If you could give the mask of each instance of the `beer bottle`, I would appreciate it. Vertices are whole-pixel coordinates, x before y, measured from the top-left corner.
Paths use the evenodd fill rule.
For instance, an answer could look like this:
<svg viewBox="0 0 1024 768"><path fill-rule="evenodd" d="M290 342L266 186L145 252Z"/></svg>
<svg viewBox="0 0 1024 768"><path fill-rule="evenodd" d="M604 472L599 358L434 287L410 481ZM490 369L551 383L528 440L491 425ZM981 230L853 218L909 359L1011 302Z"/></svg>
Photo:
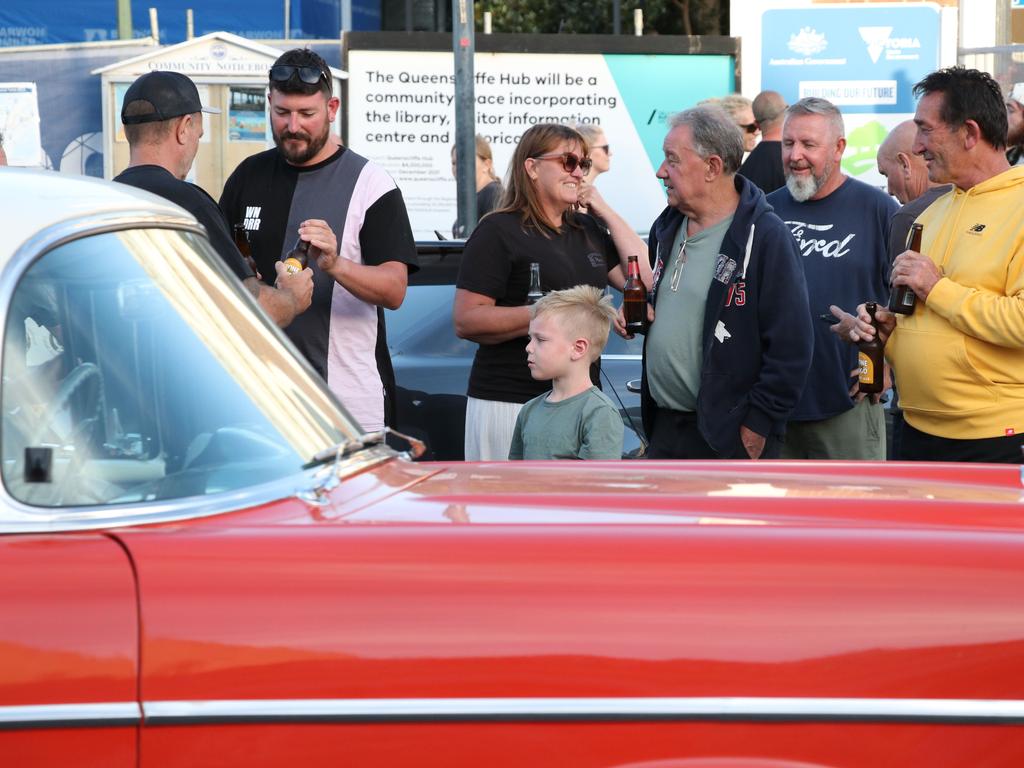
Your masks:
<svg viewBox="0 0 1024 768"><path fill-rule="evenodd" d="M913 314L916 304L916 296L913 290L907 285L892 286L889 307L891 312L908 315ZM923 228L921 224L913 223L911 230L911 238L909 249L920 253Z"/></svg>
<svg viewBox="0 0 1024 768"><path fill-rule="evenodd" d="M631 254L628 258L628 276L623 288L623 309L626 331L632 334L645 331L647 324L647 291L640 277L638 261L638 256Z"/></svg>
<svg viewBox="0 0 1024 768"><path fill-rule="evenodd" d="M862 340L858 342L859 381L859 392L867 394L877 394L882 392L884 388L883 378L884 370L884 347L880 339L878 326L875 316L877 306L875 302L866 302L865 307L871 318L871 323L875 330L875 336L869 341Z"/></svg>
<svg viewBox="0 0 1024 768"><path fill-rule="evenodd" d="M527 296L527 304L531 305L537 302L544 295L540 281L540 267L539 263L534 262L530 264L530 281Z"/></svg>
<svg viewBox="0 0 1024 768"><path fill-rule="evenodd" d="M244 257L248 260L252 256L250 243L248 233L243 223L238 223L233 226L233 237L235 245Z"/></svg>
<svg viewBox="0 0 1024 768"><path fill-rule="evenodd" d="M293 247L282 260L286 266L288 273L293 274L301 271L308 266L310 242L303 240L300 235Z"/></svg>

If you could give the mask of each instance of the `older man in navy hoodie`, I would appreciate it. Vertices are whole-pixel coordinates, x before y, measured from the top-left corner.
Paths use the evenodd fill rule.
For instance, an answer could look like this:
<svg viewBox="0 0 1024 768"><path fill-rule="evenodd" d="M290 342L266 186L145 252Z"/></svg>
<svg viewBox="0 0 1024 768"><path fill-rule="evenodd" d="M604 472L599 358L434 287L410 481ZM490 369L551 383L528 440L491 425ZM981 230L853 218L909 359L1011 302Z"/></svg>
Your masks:
<svg viewBox="0 0 1024 768"><path fill-rule="evenodd" d="M743 155L743 140L738 128L718 106L699 106L672 116L663 146L665 159L656 173L665 185L669 204L653 225L648 250L654 272L652 323L645 340L642 400L649 458L771 458L777 456L787 419L800 397L812 357L812 332L804 275L794 240L786 226L772 211L760 189L736 173Z"/></svg>

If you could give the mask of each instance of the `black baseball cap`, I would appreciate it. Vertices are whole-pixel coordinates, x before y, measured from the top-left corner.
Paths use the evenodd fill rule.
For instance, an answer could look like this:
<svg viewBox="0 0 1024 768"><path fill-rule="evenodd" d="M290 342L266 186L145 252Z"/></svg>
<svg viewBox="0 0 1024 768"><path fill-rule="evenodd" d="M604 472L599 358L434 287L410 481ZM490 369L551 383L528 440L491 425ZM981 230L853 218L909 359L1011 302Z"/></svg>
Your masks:
<svg viewBox="0 0 1024 768"><path fill-rule="evenodd" d="M138 78L128 89L124 97L121 116L122 123L128 125L163 121L189 114L200 112L219 114L221 110L202 106L197 88L191 79L177 72L163 71L152 71ZM125 106L139 101L148 103L154 111L130 116L125 116Z"/></svg>

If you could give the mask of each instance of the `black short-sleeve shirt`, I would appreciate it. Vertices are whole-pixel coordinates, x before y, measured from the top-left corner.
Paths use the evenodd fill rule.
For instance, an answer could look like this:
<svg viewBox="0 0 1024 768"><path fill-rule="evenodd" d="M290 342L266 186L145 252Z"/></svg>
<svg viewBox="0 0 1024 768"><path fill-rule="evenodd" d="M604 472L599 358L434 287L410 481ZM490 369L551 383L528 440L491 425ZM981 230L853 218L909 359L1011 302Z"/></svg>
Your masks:
<svg viewBox="0 0 1024 768"><path fill-rule="evenodd" d="M575 215L571 224L563 224L560 232L547 231L548 237L533 227L524 227L519 213L493 213L482 220L468 240L461 263L457 287L495 299L497 306L524 306L529 287L530 263L540 264L541 287L545 292L586 285L604 289L607 285L609 272L620 264L617 251L609 234L588 215ZM525 336L497 344L481 344L475 356L469 382L468 395L479 399L523 403L550 389L550 382L533 380L526 362L526 345L529 339Z"/></svg>
<svg viewBox="0 0 1024 768"><path fill-rule="evenodd" d="M212 245L232 271L242 280L256 276L235 245L223 214L214 199L200 187L177 178L161 165L140 165L128 168L116 177L114 181L130 185L160 196L178 205L193 214L206 229Z"/></svg>

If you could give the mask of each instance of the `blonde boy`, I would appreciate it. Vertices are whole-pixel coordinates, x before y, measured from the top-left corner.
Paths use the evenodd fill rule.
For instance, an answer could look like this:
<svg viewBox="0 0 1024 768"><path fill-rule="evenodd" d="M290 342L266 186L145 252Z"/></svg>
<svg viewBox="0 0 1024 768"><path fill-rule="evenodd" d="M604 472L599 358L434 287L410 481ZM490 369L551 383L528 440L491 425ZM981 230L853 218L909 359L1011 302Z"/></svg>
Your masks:
<svg viewBox="0 0 1024 768"><path fill-rule="evenodd" d="M616 315L611 300L594 287L581 285L570 289L549 293L531 307L527 361L534 379L551 380L552 390L527 402L518 415L508 459L621 459L624 425L615 406L591 381L590 367L599 357L607 341L610 324Z"/></svg>

